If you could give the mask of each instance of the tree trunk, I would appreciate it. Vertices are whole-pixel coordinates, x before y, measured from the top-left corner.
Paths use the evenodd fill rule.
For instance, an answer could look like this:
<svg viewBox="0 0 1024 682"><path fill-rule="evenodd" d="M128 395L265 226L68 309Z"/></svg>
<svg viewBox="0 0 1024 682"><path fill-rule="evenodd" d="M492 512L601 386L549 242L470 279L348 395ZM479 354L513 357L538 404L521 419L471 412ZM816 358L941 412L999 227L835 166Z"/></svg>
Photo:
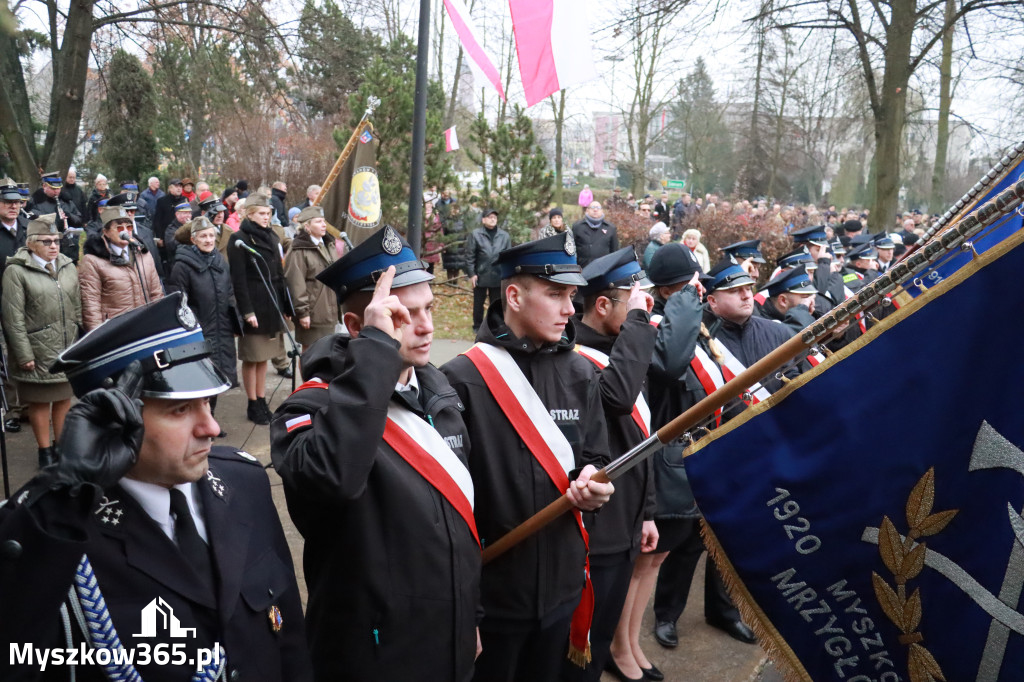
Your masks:
<svg viewBox="0 0 1024 682"><path fill-rule="evenodd" d="M84 103L92 36L94 32L93 21L94 0L71 0L66 26L58 57L59 64L53 64L53 82L51 92L51 110L46 143L39 162L46 170L63 172L71 165L79 140L79 130Z"/></svg>
<svg viewBox="0 0 1024 682"><path fill-rule="evenodd" d="M944 207L945 201L944 196L946 180L946 167L949 137L949 121L951 105L952 55L954 31L954 24L953 20L956 10L955 0L947 0L945 10L945 21L947 28L943 35L940 69L939 115L937 130L937 138L930 199L928 209L932 213L939 213Z"/></svg>
<svg viewBox="0 0 1024 682"><path fill-rule="evenodd" d="M565 126L565 88L559 92L558 105L556 107L554 97L550 98L551 104L551 108L555 116L555 193L554 200L556 205L560 208L562 207L562 130Z"/></svg>
<svg viewBox="0 0 1024 682"><path fill-rule="evenodd" d="M874 231L887 230L895 220L895 215L899 207L899 193L901 181L900 156L906 116L906 95L910 72L910 56L915 20L915 1L893 2L891 20L886 32L887 48L885 55L885 71L882 82L879 105L874 113L875 159L874 195L869 220L869 230Z"/></svg>
<svg viewBox="0 0 1024 682"><path fill-rule="evenodd" d="M34 138L27 91L16 42L10 39L0 41L0 71L10 76L0 81L0 133L3 137L10 152L17 180L27 182L34 188L38 185L37 151Z"/></svg>
<svg viewBox="0 0 1024 682"><path fill-rule="evenodd" d="M738 192L743 195L751 195L755 184L753 175L756 166L760 161L757 157L760 146L758 141L760 124L759 119L760 103L762 92L762 79L765 38L765 29L762 22L758 29L758 41L754 85L754 96L750 121L749 138L747 146L747 156L737 178Z"/></svg>
<svg viewBox="0 0 1024 682"><path fill-rule="evenodd" d="M461 74L464 52L463 48L460 44L455 65L455 75L450 97L443 125L446 130L452 127L455 122L455 113Z"/></svg>

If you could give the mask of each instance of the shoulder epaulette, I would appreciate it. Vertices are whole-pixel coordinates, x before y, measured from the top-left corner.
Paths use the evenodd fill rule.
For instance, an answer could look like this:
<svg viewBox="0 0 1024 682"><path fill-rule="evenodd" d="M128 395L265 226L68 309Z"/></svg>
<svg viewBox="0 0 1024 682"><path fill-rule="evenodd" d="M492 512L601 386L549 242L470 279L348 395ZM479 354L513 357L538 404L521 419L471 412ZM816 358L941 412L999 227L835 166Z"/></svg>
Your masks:
<svg viewBox="0 0 1024 682"><path fill-rule="evenodd" d="M242 462L256 466L263 467L257 457L245 451L226 446L216 446L210 450L209 456L215 459L227 461Z"/></svg>

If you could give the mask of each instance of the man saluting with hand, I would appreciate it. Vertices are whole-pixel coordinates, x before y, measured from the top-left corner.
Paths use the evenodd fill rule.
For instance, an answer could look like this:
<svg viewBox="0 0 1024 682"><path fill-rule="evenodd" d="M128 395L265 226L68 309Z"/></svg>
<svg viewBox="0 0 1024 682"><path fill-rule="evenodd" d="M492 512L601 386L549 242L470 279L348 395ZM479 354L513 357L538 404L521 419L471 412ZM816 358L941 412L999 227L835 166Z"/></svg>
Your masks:
<svg viewBox="0 0 1024 682"><path fill-rule="evenodd" d="M317 681L401 680L405 682L461 682L470 678L479 647L476 629L481 551L474 519L474 489L467 466L470 442L462 417L463 404L442 374L428 363L433 332L431 276L394 228L386 226L317 276L337 293L351 337L333 334L314 343L301 357L305 383L280 406L271 426L273 462L283 479L290 515L305 539L304 569L309 592L307 625Z"/></svg>

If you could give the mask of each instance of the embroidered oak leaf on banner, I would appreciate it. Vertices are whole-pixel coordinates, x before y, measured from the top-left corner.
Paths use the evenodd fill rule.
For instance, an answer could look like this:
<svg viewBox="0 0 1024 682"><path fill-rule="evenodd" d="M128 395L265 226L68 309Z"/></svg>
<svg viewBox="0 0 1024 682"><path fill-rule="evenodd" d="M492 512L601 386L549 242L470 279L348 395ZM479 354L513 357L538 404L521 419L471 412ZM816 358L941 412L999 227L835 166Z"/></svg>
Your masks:
<svg viewBox="0 0 1024 682"><path fill-rule="evenodd" d="M922 644L924 637L918 630L922 616L922 601L919 588L907 597L907 582L917 577L923 569L927 551L926 544L917 539L934 535L943 530L958 513L956 509L933 513L934 499L934 468L930 468L921 478L911 491L906 504L906 518L909 530L903 538L888 516L884 517L879 529L878 546L882 561L893 576L895 588L877 573L872 571L872 581L876 598L887 616L903 634L898 638L901 644L908 646L908 670L910 682L945 682L945 678L937 661Z"/></svg>

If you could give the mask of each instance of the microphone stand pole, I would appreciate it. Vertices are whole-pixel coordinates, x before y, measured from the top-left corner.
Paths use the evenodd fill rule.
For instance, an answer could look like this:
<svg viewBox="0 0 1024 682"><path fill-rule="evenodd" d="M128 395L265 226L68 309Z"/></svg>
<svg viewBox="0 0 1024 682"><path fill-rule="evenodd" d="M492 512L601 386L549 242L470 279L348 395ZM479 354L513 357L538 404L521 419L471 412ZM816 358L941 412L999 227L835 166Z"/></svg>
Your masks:
<svg viewBox="0 0 1024 682"><path fill-rule="evenodd" d="M6 430L3 423L7 416L9 409L7 398L4 385L8 377L6 357L0 352L0 468L2 468L2 472L4 499L10 498L10 489L6 434Z"/></svg>
<svg viewBox="0 0 1024 682"><path fill-rule="evenodd" d="M133 260L135 269L139 278L141 290L142 290L144 299L147 304L150 302L146 283L140 264L140 255L141 251L132 240L128 240L129 257Z"/></svg>
<svg viewBox="0 0 1024 682"><path fill-rule="evenodd" d="M297 360L301 352L297 343L288 327L287 321L284 317L275 293L259 266L261 260L267 268L269 277L269 266L261 254L252 252L245 248L262 282L268 293L278 315L284 332L292 347L286 352L290 360L292 392L296 390ZM237 242L243 245L244 242Z"/></svg>

